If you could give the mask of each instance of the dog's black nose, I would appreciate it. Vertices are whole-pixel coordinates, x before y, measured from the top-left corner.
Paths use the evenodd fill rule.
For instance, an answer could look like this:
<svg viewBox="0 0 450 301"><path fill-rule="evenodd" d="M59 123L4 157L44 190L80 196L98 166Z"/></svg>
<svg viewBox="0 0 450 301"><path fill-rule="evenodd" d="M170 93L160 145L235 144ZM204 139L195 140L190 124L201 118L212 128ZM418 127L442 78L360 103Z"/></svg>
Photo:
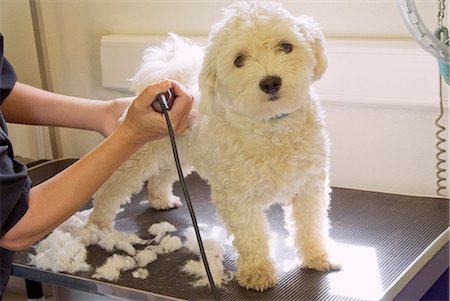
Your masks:
<svg viewBox="0 0 450 301"><path fill-rule="evenodd" d="M269 94L273 94L279 90L281 86L282 82L281 78L277 76L267 76L261 80L259 84L260 87L262 91Z"/></svg>

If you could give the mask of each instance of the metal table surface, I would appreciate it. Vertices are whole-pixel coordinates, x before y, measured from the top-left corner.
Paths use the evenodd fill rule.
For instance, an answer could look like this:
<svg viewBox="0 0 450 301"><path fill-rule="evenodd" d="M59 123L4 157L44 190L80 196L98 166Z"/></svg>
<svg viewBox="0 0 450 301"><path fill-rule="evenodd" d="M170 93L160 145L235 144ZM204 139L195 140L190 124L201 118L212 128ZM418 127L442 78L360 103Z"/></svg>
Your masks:
<svg viewBox="0 0 450 301"><path fill-rule="evenodd" d="M328 273L298 268L294 247L287 242L287 234L283 222L283 212L279 206L272 206L268 212L271 235L271 252L278 269L279 282L275 287L264 292L251 291L239 287L235 279L220 288L219 293L222 300L361 300L394 299L418 272L443 250L448 253L449 199L408 196L337 188L333 188L330 215L332 228L331 237L337 242L336 251L344 265L344 270ZM193 256L184 248L170 254L162 256L148 266L149 276L145 280L132 278L130 271L123 273L118 281L112 282L91 279L94 270L73 275L42 270L28 264L28 255L34 251L30 248L15 255L12 274L16 276L128 300L172 300L177 299L200 300L212 300L212 294L208 288L194 288L189 284L193 279L181 272L181 266ZM162 221L168 221L177 227L180 238L185 228L192 226L187 206L168 211L156 211L139 203L148 197L144 187L117 217L115 226L118 230L135 233L143 238L149 237L147 230L151 224ZM209 186L194 173L187 178L187 183L198 221L205 231L218 229L223 227L209 201ZM35 185L71 164L74 160L60 160L38 166L30 170L30 175ZM88 263L95 267L100 266L111 255L97 246L89 246L88 251ZM229 245L225 251L224 266L229 270L235 271L237 254ZM173 193L181 196L181 190L177 182Z"/></svg>

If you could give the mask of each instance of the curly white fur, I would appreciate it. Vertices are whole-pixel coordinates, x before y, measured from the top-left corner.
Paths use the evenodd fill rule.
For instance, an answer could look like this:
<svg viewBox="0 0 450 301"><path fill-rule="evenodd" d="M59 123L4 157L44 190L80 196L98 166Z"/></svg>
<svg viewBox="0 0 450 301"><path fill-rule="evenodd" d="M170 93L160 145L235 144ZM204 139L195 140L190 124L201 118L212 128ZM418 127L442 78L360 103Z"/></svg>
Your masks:
<svg viewBox="0 0 450 301"><path fill-rule="evenodd" d="M325 130L322 109L310 85L325 72L327 63L324 51L324 38L316 22L308 16L294 17L277 3L261 2L236 2L225 11L223 20L214 26L209 38L210 43L204 51L183 38L173 35L159 48L152 48L146 52L143 65L134 78L137 91L163 77L176 79L187 86L199 99L200 116L193 117L191 129L177 139L181 159L185 170L191 170L191 165L211 185L211 199L228 230L235 237L233 244L239 253L237 276L241 286L261 291L274 286L277 281L276 268L269 254L268 237L269 228L264 211L275 202L283 203L286 213L286 223L293 236L303 266L323 271L339 267L330 260L328 211L329 205L329 142ZM181 206L179 199L172 194L172 185L177 176L168 139L163 139L146 145L120 168L95 196L95 207L89 221L100 227L112 228L116 209L141 187L144 180L149 179L149 203L152 208L163 209ZM277 89L263 89L268 77L277 78ZM202 95L198 95L197 80Z"/></svg>
<svg viewBox="0 0 450 301"><path fill-rule="evenodd" d="M228 283L233 278L233 274L226 270L223 264L224 256L224 252L221 243L217 240L209 238L210 239L203 239L203 242L208 262L215 285L220 288L224 284ZM195 287L209 286L209 281L201 258L196 260L192 259L187 261L182 267L182 271L190 275L194 276L196 280L191 284ZM189 227L184 232L185 239L184 246L192 253L199 257L200 257L200 252L193 227ZM204 233L201 237L205 238Z"/></svg>

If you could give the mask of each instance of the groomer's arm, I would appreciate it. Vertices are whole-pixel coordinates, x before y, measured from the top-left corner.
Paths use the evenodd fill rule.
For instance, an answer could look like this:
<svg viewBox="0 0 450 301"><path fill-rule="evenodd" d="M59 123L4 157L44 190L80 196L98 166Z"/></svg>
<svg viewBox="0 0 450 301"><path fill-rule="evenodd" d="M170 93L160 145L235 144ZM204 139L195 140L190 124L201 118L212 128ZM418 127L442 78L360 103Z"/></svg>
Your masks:
<svg viewBox="0 0 450 301"><path fill-rule="evenodd" d="M32 188L29 197L29 209L20 221L7 233L0 240L0 247L12 250L19 250L27 247L47 234L77 211L83 204L87 202L100 187L114 172L120 165L148 141L160 138L167 135L166 123L163 115L155 112L148 106L154 100L157 94L167 91L170 85L170 81L163 81L149 87L138 96L131 106L124 121L116 129L112 134L88 154L62 172L47 181ZM183 132L187 126L188 115L192 106L193 99L182 87L172 82L177 98L170 112L174 130L178 133Z"/></svg>
<svg viewBox="0 0 450 301"><path fill-rule="evenodd" d="M106 136L110 134L117 124L118 119L130 103L130 100L124 99L118 99L110 101L95 100L69 96L49 92L18 82L17 81L11 93L2 105L2 111L6 120L11 123L15 123L37 125L45 125L83 129L95 131L99 132Z"/></svg>

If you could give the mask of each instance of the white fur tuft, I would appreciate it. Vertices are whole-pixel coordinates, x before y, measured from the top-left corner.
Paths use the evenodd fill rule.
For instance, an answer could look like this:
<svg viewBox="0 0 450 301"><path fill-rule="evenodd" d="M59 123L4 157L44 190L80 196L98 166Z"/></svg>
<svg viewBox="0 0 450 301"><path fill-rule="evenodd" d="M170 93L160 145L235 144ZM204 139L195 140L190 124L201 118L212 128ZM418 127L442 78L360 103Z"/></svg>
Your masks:
<svg viewBox="0 0 450 301"><path fill-rule="evenodd" d="M143 58L143 62L139 69L131 80L132 82L131 89L138 94L146 87L150 84L158 81L164 78L175 80L190 88L196 88L203 55L203 49L189 40L175 34L170 33L166 41L161 46L155 47L150 47L146 49Z"/></svg>
<svg viewBox="0 0 450 301"><path fill-rule="evenodd" d="M159 243L164 236L168 233L176 231L176 227L173 225L165 221L162 222L153 224L149 227L148 232L152 235L156 237L152 239L157 243Z"/></svg>
<svg viewBox="0 0 450 301"><path fill-rule="evenodd" d="M225 284L233 278L233 274L225 270L223 263L224 259L222 245L217 240L211 239L204 239L203 242L205 251L210 269L216 286L220 287ZM191 227L185 230L184 235L186 239L184 245L200 259L194 260L190 260L186 262L182 269L182 271L197 278L192 284L193 286L198 287L208 286L209 282L207 277L205 268L201 259L200 258L200 252L194 229Z"/></svg>
<svg viewBox="0 0 450 301"><path fill-rule="evenodd" d="M106 260L106 261L103 265L96 269L95 273L91 278L100 279L105 279L111 281L116 281L119 277L121 272L130 270L134 268L137 262L132 258L133 257L114 254Z"/></svg>
<svg viewBox="0 0 450 301"><path fill-rule="evenodd" d="M30 264L34 265L43 269L47 269L56 272L65 272L73 274L74 273L88 271L92 268L90 265L86 263L87 255L86 247L82 244L80 240L76 238L69 233L56 229L44 240L38 243L35 247L36 255L30 255Z"/></svg>

